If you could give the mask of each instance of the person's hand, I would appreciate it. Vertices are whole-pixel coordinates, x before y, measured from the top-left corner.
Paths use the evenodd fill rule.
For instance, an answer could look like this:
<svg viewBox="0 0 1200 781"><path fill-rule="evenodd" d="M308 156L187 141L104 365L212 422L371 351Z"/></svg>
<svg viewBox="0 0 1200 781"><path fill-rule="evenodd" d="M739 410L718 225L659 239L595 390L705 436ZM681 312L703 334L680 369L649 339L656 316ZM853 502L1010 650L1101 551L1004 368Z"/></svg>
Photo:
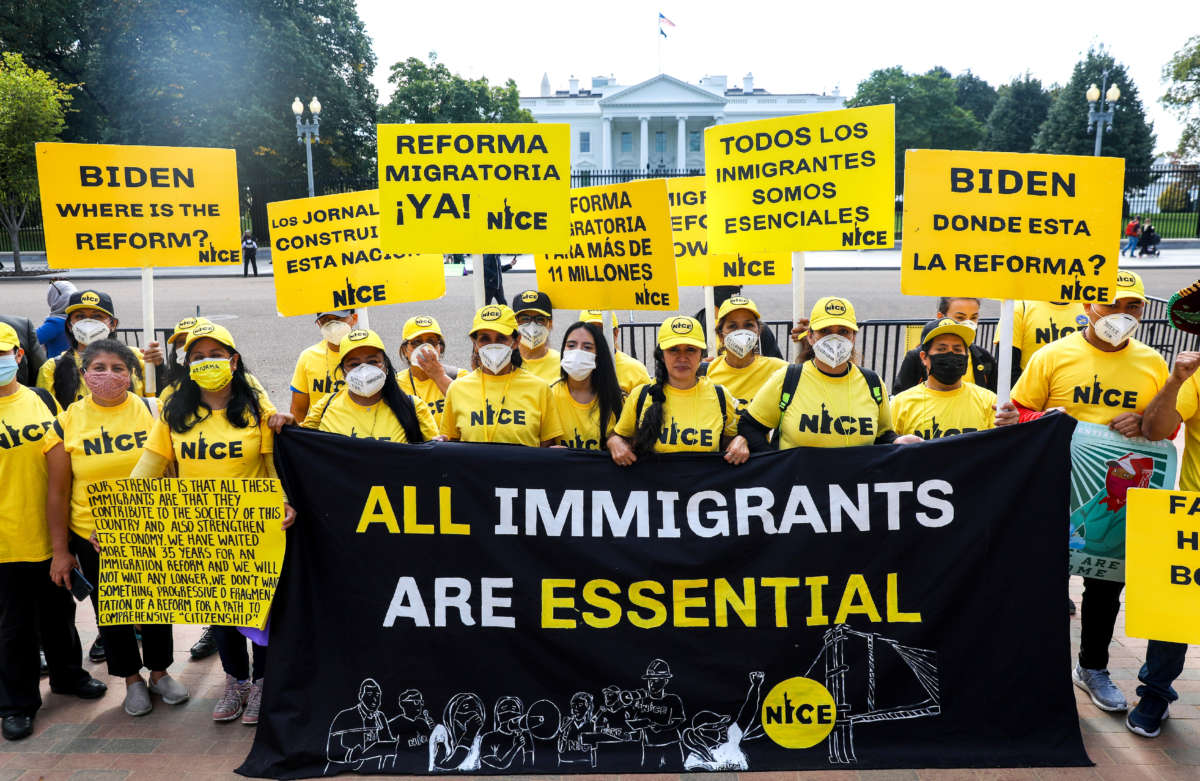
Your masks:
<svg viewBox="0 0 1200 781"><path fill-rule="evenodd" d="M445 376L445 371L438 354L436 350L423 345L415 349L412 353L412 358L420 369L431 379L437 379Z"/></svg>
<svg viewBox="0 0 1200 781"><path fill-rule="evenodd" d="M906 435L898 436L893 442L893 444L901 445L916 444L924 441L920 436L913 434L908 434Z"/></svg>
<svg viewBox="0 0 1200 781"><path fill-rule="evenodd" d="M296 424L296 418L289 412L282 413L277 411L269 417L268 422L269 428L275 433L279 433L284 426Z"/></svg>
<svg viewBox="0 0 1200 781"><path fill-rule="evenodd" d="M632 464L637 460L636 456L626 440L619 435L613 434L608 441L608 448L614 463L620 466L628 466Z"/></svg>
<svg viewBox="0 0 1200 781"><path fill-rule="evenodd" d="M1115 417L1109 424L1110 429L1127 437L1136 437L1141 436L1142 432L1141 424L1142 418L1141 414L1134 412L1125 412Z"/></svg>
<svg viewBox="0 0 1200 781"><path fill-rule="evenodd" d="M95 552L99 554L101 551L101 546L95 531L93 531L89 538L89 542L90 542Z"/></svg>
<svg viewBox="0 0 1200 781"><path fill-rule="evenodd" d="M285 502L284 505L284 517L280 527L284 530L287 530L293 525L296 519L296 512L293 506Z"/></svg>
<svg viewBox="0 0 1200 781"><path fill-rule="evenodd" d="M809 330L810 319L805 317L801 317L796 320L795 325L791 328L790 333L792 341L799 342L804 334Z"/></svg>
<svg viewBox="0 0 1200 781"><path fill-rule="evenodd" d="M61 554L55 554L52 559L50 569L50 579L58 586L69 589L71 571L78 567L78 562L75 556L68 552Z"/></svg>
<svg viewBox="0 0 1200 781"><path fill-rule="evenodd" d="M450 440L446 435L442 434L438 434L438 435L434 437L428 441L435 442L446 442Z"/></svg>
<svg viewBox="0 0 1200 781"><path fill-rule="evenodd" d="M994 403L992 407L995 412L994 425L996 428L1004 426L1017 424L1019 421L1019 413L1014 404L1010 400L998 406Z"/></svg>
<svg viewBox="0 0 1200 781"><path fill-rule="evenodd" d="M765 676L764 672L760 671L754 671L749 674L749 678L752 683L760 683L764 680Z"/></svg>
<svg viewBox="0 0 1200 781"><path fill-rule="evenodd" d="M1172 373L1172 377L1182 383L1191 377L1200 367L1200 352L1188 351L1180 353L1176 358Z"/></svg>
<svg viewBox="0 0 1200 781"><path fill-rule="evenodd" d="M749 457L749 449L747 441L743 435L736 435L725 450L724 459L728 464L739 465L745 463Z"/></svg>
<svg viewBox="0 0 1200 781"><path fill-rule="evenodd" d="M142 351L142 355L145 362L158 366L163 365L165 361L161 343L157 341L150 341Z"/></svg>

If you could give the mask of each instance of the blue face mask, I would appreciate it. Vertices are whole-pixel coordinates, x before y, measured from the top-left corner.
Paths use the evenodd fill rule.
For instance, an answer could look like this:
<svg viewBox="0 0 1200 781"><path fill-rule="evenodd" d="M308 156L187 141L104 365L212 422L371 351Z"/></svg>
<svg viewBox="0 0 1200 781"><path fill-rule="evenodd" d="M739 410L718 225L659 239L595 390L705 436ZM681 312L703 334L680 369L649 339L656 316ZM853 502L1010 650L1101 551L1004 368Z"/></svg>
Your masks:
<svg viewBox="0 0 1200 781"><path fill-rule="evenodd" d="M15 355L2 355L0 358L0 385L8 385L15 377L18 370L18 362Z"/></svg>

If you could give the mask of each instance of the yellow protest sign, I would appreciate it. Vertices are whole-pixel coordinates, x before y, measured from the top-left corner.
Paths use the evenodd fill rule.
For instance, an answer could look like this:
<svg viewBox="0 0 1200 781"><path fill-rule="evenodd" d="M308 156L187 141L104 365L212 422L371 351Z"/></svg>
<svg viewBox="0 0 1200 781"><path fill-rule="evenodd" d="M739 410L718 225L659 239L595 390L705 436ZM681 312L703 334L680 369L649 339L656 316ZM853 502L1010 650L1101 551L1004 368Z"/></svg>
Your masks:
<svg viewBox="0 0 1200 781"><path fill-rule="evenodd" d="M1126 601L1126 634L1132 637L1184 643L1200 643L1200 492L1142 489L1131 489L1128 493L1125 551Z"/></svg>
<svg viewBox="0 0 1200 781"><path fill-rule="evenodd" d="M901 290L908 295L954 295L1051 301L1108 302L1116 281L1121 224L1124 160L1117 158L935 150L907 150L905 168Z"/></svg>
<svg viewBox="0 0 1200 781"><path fill-rule="evenodd" d="M482 253L560 252L568 245L568 192L570 188L570 130L567 124L383 124L377 126L382 248L389 252Z"/></svg>
<svg viewBox="0 0 1200 781"><path fill-rule="evenodd" d="M565 253L540 256L537 260L537 288L549 295L556 307L586 309L655 309L672 310L678 307L676 272L666 183L664 179L647 179L620 184L572 189L570 195L570 249Z"/></svg>
<svg viewBox="0 0 1200 781"><path fill-rule="evenodd" d="M704 131L709 249L717 253L855 249L893 247L895 199L894 105L884 105L711 126Z"/></svg>
<svg viewBox="0 0 1200 781"><path fill-rule="evenodd" d="M705 179L701 176L671 178L667 180L678 284L684 286L759 284L791 284L791 259L781 260L782 256L754 254L709 254L707 247L707 221Z"/></svg>
<svg viewBox="0 0 1200 781"><path fill-rule="evenodd" d="M112 479L88 484L88 499L102 551L97 593L100 625L155 624L207 624L264 628L284 557L283 496L279 480L238 478L203 479Z"/></svg>
<svg viewBox="0 0 1200 781"><path fill-rule="evenodd" d="M385 253L380 247L379 228L378 191L362 191L269 203L268 208L277 308L282 315L297 315L359 307L437 299L445 294L445 274L443 256L439 254L409 255Z"/></svg>
<svg viewBox="0 0 1200 781"><path fill-rule="evenodd" d="M48 264L52 268L180 266L241 263L241 234L235 154L233 149L162 147L58 143L37 143L36 155Z"/></svg>

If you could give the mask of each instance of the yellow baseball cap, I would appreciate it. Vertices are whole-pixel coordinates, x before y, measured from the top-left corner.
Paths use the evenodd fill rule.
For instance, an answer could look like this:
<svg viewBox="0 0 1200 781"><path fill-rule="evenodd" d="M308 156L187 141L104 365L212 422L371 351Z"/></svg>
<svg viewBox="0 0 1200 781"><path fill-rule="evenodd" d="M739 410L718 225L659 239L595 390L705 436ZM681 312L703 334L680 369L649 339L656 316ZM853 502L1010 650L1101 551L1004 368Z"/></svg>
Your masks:
<svg viewBox="0 0 1200 781"><path fill-rule="evenodd" d="M408 341L422 335L432 334L444 339L443 333L437 320L431 316L425 315L420 315L409 318L405 323L403 327L402 336L403 341Z"/></svg>
<svg viewBox="0 0 1200 781"><path fill-rule="evenodd" d="M925 328L922 333L922 346L929 344L936 337L947 334L955 335L963 339L966 345L970 346L973 342L976 334L975 330L964 324L949 318L945 318Z"/></svg>
<svg viewBox="0 0 1200 781"><path fill-rule="evenodd" d="M181 337L185 337L196 327L210 322L208 319L200 317L189 317L180 320L175 326L173 332L169 338L167 343L174 343Z"/></svg>
<svg viewBox="0 0 1200 781"><path fill-rule="evenodd" d="M375 331L364 329L353 329L340 340L339 347L340 355L344 357L351 350L361 347L374 347L386 353L386 348L382 340Z"/></svg>
<svg viewBox="0 0 1200 781"><path fill-rule="evenodd" d="M750 299L741 295L732 295L720 307L717 314L718 322L731 312L738 309L745 309L753 313L755 317L761 319L761 315L754 302Z"/></svg>
<svg viewBox="0 0 1200 781"><path fill-rule="evenodd" d="M230 332L222 326L209 322L196 325L189 333L184 345L185 353L197 341L203 338L210 338L228 347L233 350L237 350L235 342Z"/></svg>
<svg viewBox="0 0 1200 781"><path fill-rule="evenodd" d="M1111 303L1115 303L1118 299L1133 297L1146 300L1146 294L1144 284L1140 276L1134 272L1122 269L1117 272L1116 288Z"/></svg>
<svg viewBox="0 0 1200 781"><path fill-rule="evenodd" d="M691 345L702 349L706 349L706 344L703 326L694 317L678 316L665 321L661 325L658 333L657 342L658 347L664 350L678 345Z"/></svg>
<svg viewBox="0 0 1200 781"><path fill-rule="evenodd" d="M20 346L19 338L15 330L12 326L4 322L0 322L0 349L5 351L12 350Z"/></svg>
<svg viewBox="0 0 1200 781"><path fill-rule="evenodd" d="M504 305L487 305L476 312L469 335L473 335L480 330L493 330L508 336L517 330L516 316L512 309Z"/></svg>
<svg viewBox="0 0 1200 781"><path fill-rule="evenodd" d="M581 310L579 314L579 320L586 323L594 323L603 325L603 310ZM619 323L616 311L612 311L612 326L615 328L619 327Z"/></svg>
<svg viewBox="0 0 1200 781"><path fill-rule="evenodd" d="M841 325L856 331L859 330L853 306L848 300L840 297L829 296L819 299L814 305L811 311L809 327L810 331L816 331L833 326Z"/></svg>

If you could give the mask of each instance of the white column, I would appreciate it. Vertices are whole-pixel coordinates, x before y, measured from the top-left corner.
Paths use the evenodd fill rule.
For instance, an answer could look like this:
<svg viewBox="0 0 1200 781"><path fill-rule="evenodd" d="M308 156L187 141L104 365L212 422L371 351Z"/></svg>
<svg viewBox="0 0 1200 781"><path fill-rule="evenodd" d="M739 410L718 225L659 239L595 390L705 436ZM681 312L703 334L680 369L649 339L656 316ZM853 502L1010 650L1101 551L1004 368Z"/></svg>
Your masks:
<svg viewBox="0 0 1200 781"><path fill-rule="evenodd" d="M649 146L648 135L648 123L649 117L645 116L639 117L640 127L639 169L643 170L647 169L648 165Z"/></svg>
<svg viewBox="0 0 1200 781"><path fill-rule="evenodd" d="M612 146L612 117L602 117L602 167L605 171L613 169Z"/></svg>
<svg viewBox="0 0 1200 781"><path fill-rule="evenodd" d="M684 169L687 167L686 163L687 141L687 130L686 126L687 116L677 116L677 150L676 169Z"/></svg>

